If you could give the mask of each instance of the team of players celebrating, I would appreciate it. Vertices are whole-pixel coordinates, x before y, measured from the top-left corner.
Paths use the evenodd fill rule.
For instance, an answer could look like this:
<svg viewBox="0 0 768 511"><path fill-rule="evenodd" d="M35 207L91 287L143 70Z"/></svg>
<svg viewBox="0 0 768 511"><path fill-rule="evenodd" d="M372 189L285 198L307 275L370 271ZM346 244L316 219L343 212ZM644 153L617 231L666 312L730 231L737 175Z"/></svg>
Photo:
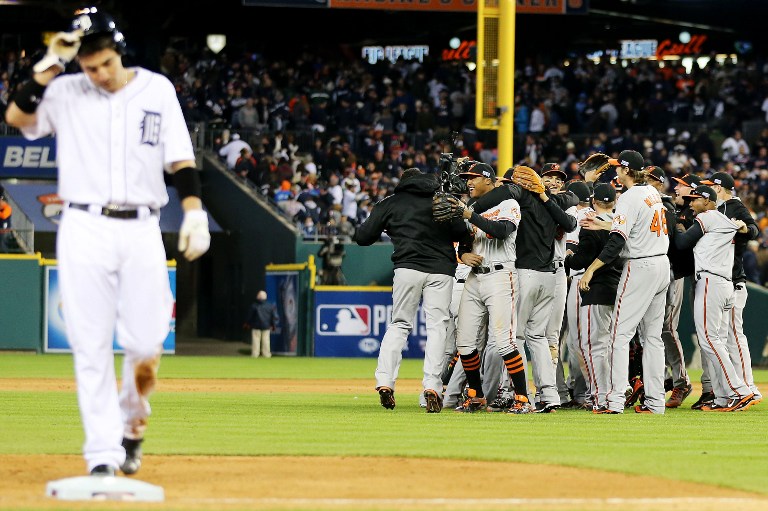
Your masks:
<svg viewBox="0 0 768 511"><path fill-rule="evenodd" d="M659 414L680 406L692 391L677 330L686 282L693 283L693 311L703 368L701 397L691 407L702 411L729 412L746 410L763 399L752 378L750 354L741 319L748 295L741 257L748 241L758 236L757 225L739 199L733 196L734 178L720 171L706 180L690 175L676 179L675 197L666 196L666 176L660 168L647 164L639 153L628 149L599 169L582 168L583 179L563 184L567 176L556 164L545 164L540 177L529 167L515 167L500 178L488 164L464 160L459 164L469 192L466 202L449 196L429 210L429 198L440 186L425 176L417 194L406 188L413 173L405 175L394 195L408 200L378 216L376 206L357 243L367 244L385 229L394 243L393 310L401 310L405 294L410 305L390 325L382 344L376 376L381 405L395 408L395 383L404 345L419 299L423 299L427 328L423 405L430 414L451 406L460 412L548 413L562 407L586 409L596 414L617 414L632 408L636 413ZM448 264L430 265L453 242L457 258L452 287L443 286ZM617 170L615 183L600 182L601 173L612 165ZM526 346L531 357L533 388L528 388ZM567 347L568 380L560 355L563 345ZM431 275L441 282L438 293L427 284ZM433 354L445 347L442 360ZM405 269L413 275L398 279Z"/></svg>

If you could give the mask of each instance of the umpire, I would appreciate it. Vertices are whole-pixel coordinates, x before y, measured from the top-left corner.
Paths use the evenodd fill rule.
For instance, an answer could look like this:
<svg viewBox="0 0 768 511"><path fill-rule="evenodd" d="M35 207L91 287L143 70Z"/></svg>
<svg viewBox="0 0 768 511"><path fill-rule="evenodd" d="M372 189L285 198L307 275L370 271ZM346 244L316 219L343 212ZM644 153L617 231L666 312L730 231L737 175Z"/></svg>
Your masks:
<svg viewBox="0 0 768 511"><path fill-rule="evenodd" d="M385 230L395 246L392 258L394 266L392 317L381 344L375 376L381 405L389 410L395 407L395 382L408 336L413 328L413 322L421 299L426 322L427 338L425 350L423 387L428 413L439 413L442 408L442 383L441 374L449 317L449 308L457 262L453 241L465 240L470 235L462 219L444 223L433 221L432 198L440 186L434 176L423 174L417 167L405 170L393 194L380 202L373 208L369 217L357 230L353 238L358 245L368 246L378 241Z"/></svg>

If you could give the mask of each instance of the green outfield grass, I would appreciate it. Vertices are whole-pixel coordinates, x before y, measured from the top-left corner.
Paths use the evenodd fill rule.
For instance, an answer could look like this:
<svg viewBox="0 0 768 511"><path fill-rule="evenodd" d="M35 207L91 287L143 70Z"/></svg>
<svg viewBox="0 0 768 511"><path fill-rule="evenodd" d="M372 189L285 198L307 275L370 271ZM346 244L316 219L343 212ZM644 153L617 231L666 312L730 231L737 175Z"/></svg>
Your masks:
<svg viewBox="0 0 768 511"><path fill-rule="evenodd" d="M361 395L343 394L210 392L158 392L152 397L153 414L145 451L150 454L271 455L331 455L431 457L513 461L584 467L705 483L768 494L768 402L743 413L708 414L684 408L659 416L628 414L613 416L561 410L557 414L518 416L499 414L426 414L418 406L418 395L397 393L398 407L394 412L381 409L371 379L376 360L280 358L264 359L165 356L161 365L161 378L282 378L289 379L350 378L370 380L371 391ZM79 454L83 437L74 392L24 392L4 390L0 380L0 454L38 453ZM0 378L72 378L72 362L70 356L0 354ZM404 360L400 378L420 378L421 361ZM768 371L755 371L757 382L767 384Z"/></svg>

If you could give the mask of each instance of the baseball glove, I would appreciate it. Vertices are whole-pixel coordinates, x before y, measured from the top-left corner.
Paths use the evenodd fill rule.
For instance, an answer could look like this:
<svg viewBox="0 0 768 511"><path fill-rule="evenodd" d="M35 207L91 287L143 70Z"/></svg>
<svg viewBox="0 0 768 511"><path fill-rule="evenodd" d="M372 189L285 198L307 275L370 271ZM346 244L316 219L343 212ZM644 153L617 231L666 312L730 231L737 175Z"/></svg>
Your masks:
<svg viewBox="0 0 768 511"><path fill-rule="evenodd" d="M463 214L465 206L463 202L444 192L438 192L433 196L432 207L433 219L438 222L445 222L450 221L456 218L461 218Z"/></svg>
<svg viewBox="0 0 768 511"><path fill-rule="evenodd" d="M588 157L585 161L579 164L579 171L582 176L589 172L595 172L597 177L610 167L609 158L605 153L594 153Z"/></svg>
<svg viewBox="0 0 768 511"><path fill-rule="evenodd" d="M545 190L543 183L539 175L532 168L525 166L518 166L513 169L512 182L520 186L525 189L537 194L542 194Z"/></svg>

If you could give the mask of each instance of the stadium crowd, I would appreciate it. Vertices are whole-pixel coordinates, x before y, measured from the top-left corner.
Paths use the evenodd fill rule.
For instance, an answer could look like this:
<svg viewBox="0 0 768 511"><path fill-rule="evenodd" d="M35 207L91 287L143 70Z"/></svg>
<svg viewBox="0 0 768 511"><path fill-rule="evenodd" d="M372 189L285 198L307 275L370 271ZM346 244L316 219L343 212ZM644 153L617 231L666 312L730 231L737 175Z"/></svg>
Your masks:
<svg viewBox="0 0 768 511"><path fill-rule="evenodd" d="M374 65L353 57L333 59L304 51L289 61L251 52L214 54L207 50L189 54L170 49L160 58L159 69L174 82L188 123L205 123L208 131L217 134L212 145L230 170L262 192L293 220L308 239L330 235L351 236L376 202L391 194L403 169L415 167L426 173L436 173L440 154L449 151L496 166L495 133L474 129L474 75L463 62L385 60ZM749 257L755 256L749 279L764 285L768 279L768 61L759 58L719 63L713 58L706 67L690 69L646 60L622 65L577 58L545 65L530 57L515 71L515 161L540 169L545 162L557 162L574 178L576 163L597 151L615 156L624 149L636 149L652 164L662 167L670 178L692 173L705 178L722 169L735 177L737 193L755 217L762 232L758 242L751 245ZM26 79L36 54L20 57L14 51L0 55L0 116L15 85ZM460 134L454 146L450 142L452 131Z"/></svg>

